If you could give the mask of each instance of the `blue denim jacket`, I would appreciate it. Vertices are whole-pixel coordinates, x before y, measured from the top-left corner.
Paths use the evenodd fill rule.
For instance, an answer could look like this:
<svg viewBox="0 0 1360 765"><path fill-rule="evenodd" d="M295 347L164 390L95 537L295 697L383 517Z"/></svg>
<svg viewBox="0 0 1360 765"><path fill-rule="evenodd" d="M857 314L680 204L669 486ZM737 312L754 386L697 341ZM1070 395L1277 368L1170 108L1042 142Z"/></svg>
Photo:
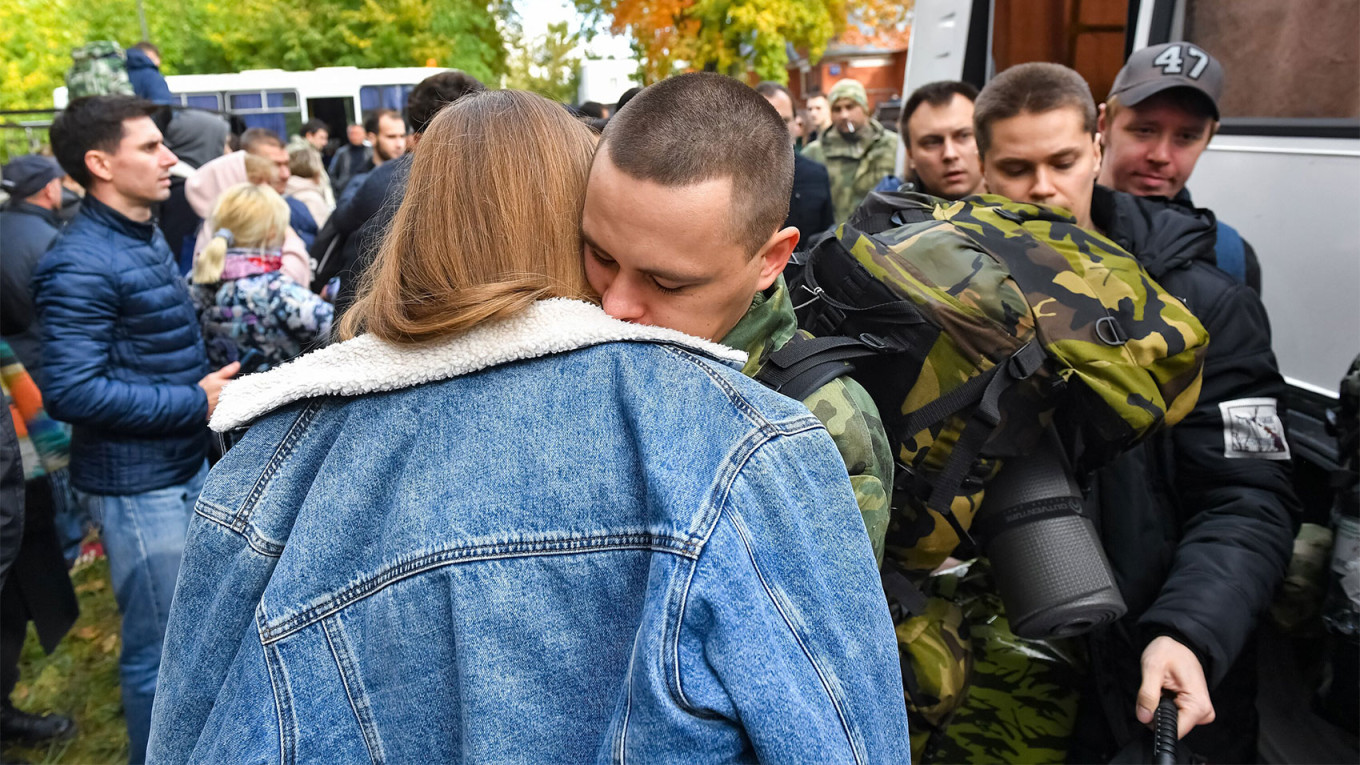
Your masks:
<svg viewBox="0 0 1360 765"><path fill-rule="evenodd" d="M895 639L868 538L832 439L805 408L756 384L728 365L744 355L676 332L616 322L586 303L550 299L518 316L433 345L399 349L364 336L227 385L212 424L218 431L256 423L210 475L193 518L167 635L149 750L150 762L729 762L906 763L909 746Z"/></svg>

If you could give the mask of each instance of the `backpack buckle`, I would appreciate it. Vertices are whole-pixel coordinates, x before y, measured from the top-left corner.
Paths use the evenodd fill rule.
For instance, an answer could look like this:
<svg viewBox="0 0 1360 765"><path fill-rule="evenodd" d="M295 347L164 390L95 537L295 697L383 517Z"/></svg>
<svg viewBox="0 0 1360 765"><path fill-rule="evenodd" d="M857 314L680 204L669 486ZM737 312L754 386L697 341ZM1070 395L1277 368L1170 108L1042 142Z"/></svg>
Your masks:
<svg viewBox="0 0 1360 765"><path fill-rule="evenodd" d="M1113 347L1124 346L1128 341L1128 337L1115 317L1106 315L1095 322L1094 329L1096 336L1105 344Z"/></svg>

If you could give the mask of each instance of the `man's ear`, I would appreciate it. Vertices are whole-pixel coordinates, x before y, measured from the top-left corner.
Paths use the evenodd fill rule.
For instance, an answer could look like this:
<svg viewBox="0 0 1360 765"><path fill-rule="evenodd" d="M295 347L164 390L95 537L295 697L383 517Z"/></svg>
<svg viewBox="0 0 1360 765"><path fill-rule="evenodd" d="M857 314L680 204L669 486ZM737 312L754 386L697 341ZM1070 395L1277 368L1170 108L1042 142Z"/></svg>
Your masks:
<svg viewBox="0 0 1360 765"><path fill-rule="evenodd" d="M1098 107L1097 132L1102 135L1108 132L1107 117L1107 103L1100 103Z"/></svg>
<svg viewBox="0 0 1360 765"><path fill-rule="evenodd" d="M1097 132L1093 137L1093 148L1095 156L1095 176L1099 177L1101 169L1103 157L1102 146L1102 132Z"/></svg>
<svg viewBox="0 0 1360 765"><path fill-rule="evenodd" d="M111 182L113 178L111 166L111 156L106 152L95 149L88 150L84 157L86 168L92 177L107 182Z"/></svg>
<svg viewBox="0 0 1360 765"><path fill-rule="evenodd" d="M760 260L760 275L757 285L759 290L766 290L782 273L800 239L799 229L790 226L780 229L767 240L755 257Z"/></svg>

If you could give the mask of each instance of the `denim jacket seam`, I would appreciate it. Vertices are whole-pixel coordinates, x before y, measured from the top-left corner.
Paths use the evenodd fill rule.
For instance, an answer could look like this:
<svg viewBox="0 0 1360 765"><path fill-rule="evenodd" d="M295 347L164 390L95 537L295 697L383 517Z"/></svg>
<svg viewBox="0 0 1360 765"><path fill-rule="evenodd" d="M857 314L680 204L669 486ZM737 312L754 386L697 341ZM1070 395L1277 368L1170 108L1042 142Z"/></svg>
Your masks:
<svg viewBox="0 0 1360 765"><path fill-rule="evenodd" d="M266 539L253 527L237 528L235 524L229 521L231 513L219 504L200 497L195 506L195 514L225 530L241 538L246 545L255 552L265 557L280 558L285 546Z"/></svg>
<svg viewBox="0 0 1360 765"><path fill-rule="evenodd" d="M385 754L368 698L354 664L353 651L344 632L343 625L336 619L324 619L319 622L328 647L335 661L345 692L371 761L376 765L380 765L385 762ZM351 675L353 675L353 684L357 685L362 701L355 699L355 691L351 686ZM335 626L335 635L327 622L333 622Z"/></svg>
<svg viewBox="0 0 1360 765"><path fill-rule="evenodd" d="M287 678L276 647L264 642L264 615L262 610L256 613L257 632L261 640L262 649L275 703L276 721L279 727L279 761L281 765L288 765L295 761L295 745L293 728L285 718L285 710L288 718L293 718L291 692L287 685Z"/></svg>
<svg viewBox="0 0 1360 765"><path fill-rule="evenodd" d="M703 519L698 555L693 558L681 589L671 635L663 644L671 659L673 671L666 674L674 680L672 691L678 704L692 713L701 713L700 709L691 703L684 692L680 666L680 637L683 630L683 622L688 609L688 600L693 580L711 538L728 506L732 488L742 471L759 449L779 435L787 436L824 428L820 422L810 415L807 419L800 418L784 425L790 430L778 434L759 428L749 431L722 464L733 469L720 484L713 501L707 504L714 509L711 516Z"/></svg>
<svg viewBox="0 0 1360 765"><path fill-rule="evenodd" d="M376 573L333 593L326 595L322 601L283 618L273 625L261 623L261 639L267 644L272 644L396 583L431 570L459 564L528 557L567 555L625 550L645 550L673 554L692 559L698 556L700 545L696 540L642 533L535 540L523 542L501 542L443 549L385 567Z"/></svg>
<svg viewBox="0 0 1360 765"><path fill-rule="evenodd" d="M234 514L231 527L238 532L243 532L250 523L254 510L271 482L307 432L321 410L324 400L314 400L307 403L298 413L241 505L240 509Z"/></svg>
<svg viewBox="0 0 1360 765"><path fill-rule="evenodd" d="M765 576L756 560L751 544L750 534L738 511L732 510L729 516L748 555L751 566L772 604L784 622L794 640L807 659L817 675L829 700L836 712L848 745L857 765L863 765L867 755L861 751L843 707L843 703L832 684L831 678L800 634L779 596Z"/></svg>

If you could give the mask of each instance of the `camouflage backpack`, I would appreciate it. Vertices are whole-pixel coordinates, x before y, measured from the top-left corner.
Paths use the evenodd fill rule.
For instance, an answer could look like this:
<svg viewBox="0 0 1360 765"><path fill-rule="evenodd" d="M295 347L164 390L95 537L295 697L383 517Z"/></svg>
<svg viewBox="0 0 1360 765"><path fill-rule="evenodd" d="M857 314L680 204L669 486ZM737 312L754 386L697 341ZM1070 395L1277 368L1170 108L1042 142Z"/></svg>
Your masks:
<svg viewBox="0 0 1360 765"><path fill-rule="evenodd" d="M134 91L127 72L125 54L122 48L114 41L95 41L76 49L72 52L73 64L66 74L66 82L68 90L68 99L73 100L80 97L100 95L133 95Z"/></svg>
<svg viewBox="0 0 1360 765"><path fill-rule="evenodd" d="M771 356L764 382L784 391L851 373L873 395L898 454L893 528L889 532L887 556L908 572L926 573L937 567L967 535L986 483L1004 459L1032 450L1043 428L1056 418L1071 454L1082 456L1082 467L1095 466L1190 412L1197 399L1208 334L1185 306L1158 286L1135 259L1105 237L1077 226L1072 218L1049 209L990 196L952 202L915 194L874 192L847 222L807 253L788 281L801 326L817 338L788 346Z"/></svg>
<svg viewBox="0 0 1360 765"><path fill-rule="evenodd" d="M1073 218L1045 208L990 196L952 202L915 194L875 192L852 217L785 271L801 327L817 337L790 343L771 355L758 380L795 398L849 373L873 396L898 455L891 520L882 575L897 628L908 708L927 730L942 730L967 692L972 662L968 624L954 605L925 596L917 586L966 539L988 482L1005 458L1031 451L1047 424L1055 421L1080 469L1094 467L1190 412L1198 396L1208 334L1184 305L1159 287L1133 257L1104 237L1077 226Z"/></svg>

